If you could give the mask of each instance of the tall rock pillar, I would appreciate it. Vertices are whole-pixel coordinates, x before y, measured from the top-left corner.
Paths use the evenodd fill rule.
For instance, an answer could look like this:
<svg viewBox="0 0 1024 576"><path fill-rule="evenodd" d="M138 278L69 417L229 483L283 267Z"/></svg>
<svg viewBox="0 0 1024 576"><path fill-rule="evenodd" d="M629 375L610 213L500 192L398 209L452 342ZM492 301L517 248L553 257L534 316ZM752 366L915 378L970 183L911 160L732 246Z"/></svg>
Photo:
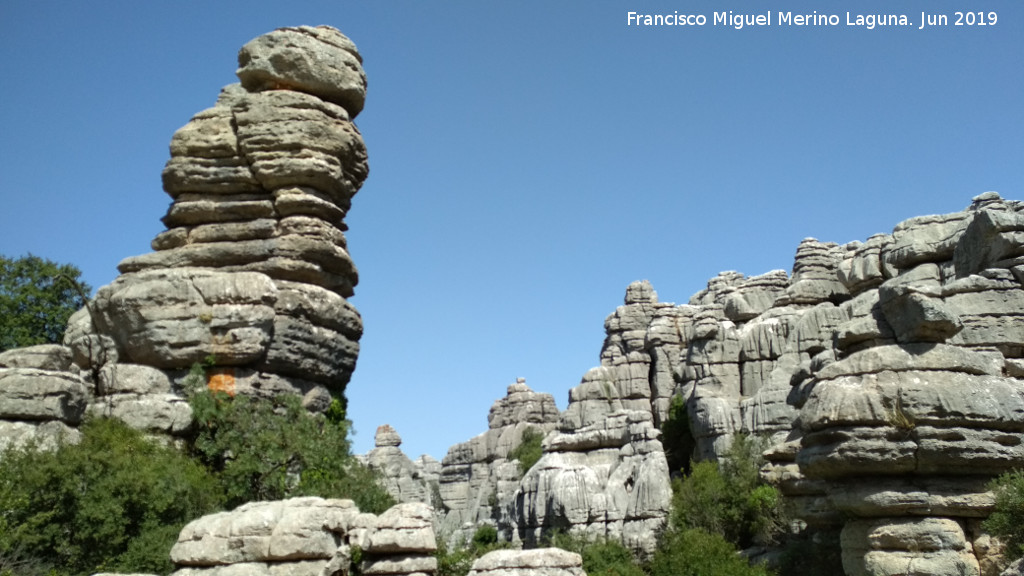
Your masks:
<svg viewBox="0 0 1024 576"><path fill-rule="evenodd" d="M195 363L206 363L209 384L231 392L267 396L283 393L302 394L310 410L325 410L333 395L342 394L355 366L363 322L348 300L359 277L347 249L345 217L368 172L366 147L352 119L363 109L367 81L355 45L335 28L306 26L279 29L248 42L238 54L240 84L226 86L214 106L197 114L172 136L170 158L163 173L163 188L174 199L163 221L167 228L152 241L153 252L121 261L121 276L98 291L94 300L71 320L64 342L73 350L76 364L97 376L97 403L102 410L117 414L119 403L151 391L136 389L144 372L159 392L176 393L174 381Z"/></svg>

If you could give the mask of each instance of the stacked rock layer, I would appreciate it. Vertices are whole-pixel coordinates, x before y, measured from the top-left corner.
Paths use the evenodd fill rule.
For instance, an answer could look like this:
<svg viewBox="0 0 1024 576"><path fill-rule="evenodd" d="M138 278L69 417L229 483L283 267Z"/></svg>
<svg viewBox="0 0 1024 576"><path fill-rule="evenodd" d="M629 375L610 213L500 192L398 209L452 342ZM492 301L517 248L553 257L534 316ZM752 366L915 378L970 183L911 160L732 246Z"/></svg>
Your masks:
<svg viewBox="0 0 1024 576"><path fill-rule="evenodd" d="M200 113L174 134L163 178L164 190L174 199L163 220L168 229L152 241L154 252L124 260L118 267L122 274L113 283L99 289L93 301L71 319L65 339L76 363L94 382L94 411L136 419L138 426L160 432L180 433L183 408L178 405L183 375L198 362L206 368L208 385L228 392L270 396L282 393L301 394L310 410L324 410L345 388L355 366L363 322L348 300L359 277L347 250L344 218L368 171L366 148L352 119L362 110L367 82L355 44L330 27L281 28L247 43L239 53L238 83L224 88L215 106Z"/></svg>
<svg viewBox="0 0 1024 576"><path fill-rule="evenodd" d="M234 510L202 517L184 526L171 552L171 559L179 569L172 576L218 576L251 575L328 576L353 573L375 576L429 575L437 571L436 540L431 524L430 508L422 504L398 504L378 516L360 512L352 501L307 497L280 501L248 503Z"/></svg>

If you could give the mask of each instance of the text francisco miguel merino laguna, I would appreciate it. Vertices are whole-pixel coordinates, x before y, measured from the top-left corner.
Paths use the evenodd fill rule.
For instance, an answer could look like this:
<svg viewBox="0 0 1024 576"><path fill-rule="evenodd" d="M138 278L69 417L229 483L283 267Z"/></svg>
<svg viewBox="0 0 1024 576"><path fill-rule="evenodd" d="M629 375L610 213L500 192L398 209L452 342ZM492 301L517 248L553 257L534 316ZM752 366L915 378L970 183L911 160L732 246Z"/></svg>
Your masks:
<svg viewBox="0 0 1024 576"><path fill-rule="evenodd" d="M758 13L750 14L725 11L712 13L710 23L715 26L729 26L740 29L746 26L837 26L842 24L872 29L878 26L910 26L915 24L904 14L864 14L845 12L845 19L836 14L827 14L814 12L810 14L798 14L783 11ZM709 18L703 14L681 14L677 12L661 14L647 14L630 11L627 15L627 26L703 26L709 24ZM955 24L986 25L995 24L995 13L977 13L981 21L975 21L975 13L967 13L971 22L963 22L964 13L958 13L953 17L961 19ZM929 15L922 12L919 29L932 25L944 25L948 23L947 15Z"/></svg>

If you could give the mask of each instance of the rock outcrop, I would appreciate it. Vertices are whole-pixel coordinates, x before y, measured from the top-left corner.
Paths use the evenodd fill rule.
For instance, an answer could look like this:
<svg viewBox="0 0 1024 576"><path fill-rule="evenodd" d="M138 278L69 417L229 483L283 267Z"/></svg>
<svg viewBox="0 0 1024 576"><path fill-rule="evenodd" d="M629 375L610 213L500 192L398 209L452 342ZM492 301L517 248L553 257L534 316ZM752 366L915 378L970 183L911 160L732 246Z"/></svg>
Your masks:
<svg viewBox="0 0 1024 576"><path fill-rule="evenodd" d="M691 300L690 321L682 326L685 354L679 381L702 459L720 457L736 432L772 437L764 475L796 503L799 517L816 530L840 530L845 572L852 576L912 573L943 574L997 574L1001 550L979 527L992 508L992 497L985 487L990 478L1024 463L1021 445L1024 387L1021 379L1024 251L1024 205L989 193L977 197L965 212L915 218L899 224L892 233L840 246L806 239L798 249L791 279L780 272L748 279L734 273L722 274Z"/></svg>
<svg viewBox="0 0 1024 576"><path fill-rule="evenodd" d="M360 512L352 501L306 497L281 501L248 503L234 510L202 517L185 526L171 552L171 558L178 568L173 576L225 576L243 574L261 575L324 576L350 573L353 568L366 575L433 574L437 569L435 536L431 524L431 510L424 504L398 504L379 516Z"/></svg>
<svg viewBox="0 0 1024 576"><path fill-rule="evenodd" d="M556 548L527 550L498 550L490 552L474 561L468 576L587 576L582 567L581 555Z"/></svg>
<svg viewBox="0 0 1024 576"><path fill-rule="evenodd" d="M81 419L83 412L114 416L148 432L177 435L188 431L192 412L183 399L186 373L197 364L205 366L207 385L227 392L269 397L283 393L301 395L310 411L326 411L333 397L343 394L357 360L362 319L347 300L359 278L347 248L344 219L368 171L366 150L353 118L363 109L367 81L354 43L332 27L303 27L279 29L250 41L239 53L238 83L225 87L215 105L197 115L173 135L162 185L173 201L162 221L168 227L151 242L154 252L121 261L119 278L98 290L93 300L71 318L62 347L36 348L5 353L0 360L1 440L16 445L34 437L44 445ZM31 403L36 412L18 408Z"/></svg>
<svg viewBox="0 0 1024 576"><path fill-rule="evenodd" d="M556 428L544 438L542 458L522 477L509 508L511 538L535 547L546 532L557 530L584 533L589 536L615 539L640 552L653 553L657 536L667 516L671 497L668 466L655 423L665 418L672 390L665 378L674 371L671 358L679 352L680 337L665 329L671 305L658 303L656 295L647 282L637 282L628 287L624 303L605 322L607 336L601 354L601 366L586 372L580 385L570 391L568 408L560 417ZM656 323L656 344L649 344L648 328Z"/></svg>
<svg viewBox="0 0 1024 576"><path fill-rule="evenodd" d="M375 448L365 455L360 457L361 462L379 474L383 485L390 495L402 503L420 502L439 508L441 503L438 491L441 463L426 454L415 461L410 460L400 449L402 441L397 431L387 423L377 428L375 436Z"/></svg>
<svg viewBox="0 0 1024 576"><path fill-rule="evenodd" d="M441 535L453 542L464 542L471 536L476 527L483 524L508 526L507 507L523 474L519 461L511 458L510 453L521 444L525 432L529 429L544 435L555 427L559 413L553 397L549 394L533 392L526 384L524 379L519 379L516 383L508 386L507 395L493 403L488 418L489 430L465 442L451 447L442 461L439 480L439 495L441 500L439 530Z"/></svg>

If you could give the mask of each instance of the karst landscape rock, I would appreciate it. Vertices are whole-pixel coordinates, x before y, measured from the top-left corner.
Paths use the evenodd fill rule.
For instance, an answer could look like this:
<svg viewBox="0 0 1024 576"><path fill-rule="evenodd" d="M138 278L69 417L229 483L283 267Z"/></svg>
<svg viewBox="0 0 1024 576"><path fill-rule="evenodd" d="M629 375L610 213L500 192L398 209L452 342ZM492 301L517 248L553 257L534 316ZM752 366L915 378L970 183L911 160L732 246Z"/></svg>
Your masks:
<svg viewBox="0 0 1024 576"><path fill-rule="evenodd" d="M685 404L697 460L721 459L738 433L769 438L763 477L784 492L805 530L837 535L847 576L999 574L1005 564L1001 546L980 528L994 505L989 480L1024 463L1024 204L986 191L959 213L912 218L866 240L840 244L808 238L797 245L791 274L779 269L755 276L723 271L685 304L662 303L646 280L628 285L623 303L607 318L597 366L585 372L560 412L552 395L531 390L521 378L491 408L483 434L451 447L441 462L427 456L412 460L401 451L400 421L380 426L373 451L361 457L400 504L378 516L361 513L351 501L308 498L246 504L238 509L198 519L183 529L171 554L181 576L348 574L358 547L363 575L435 573L437 541L458 545L486 524L519 549L493 552L476 560L472 575L583 574L579 554L537 548L555 530L620 541L641 555L652 555L671 508L671 473L660 433L675 397ZM239 53L239 80L173 135L162 184L172 200L151 253L121 261L120 276L71 319L63 342L0 353L0 448L74 442L86 414L115 416L148 433L176 436L187 432L193 419L183 388L192 365L205 365L206 385L232 394L301 396L311 412L323 412L348 383L355 368L363 321L348 300L359 279L346 243L344 219L368 171L367 152L353 120L365 105L366 79L355 44L332 27L282 28L247 43ZM527 469L513 456L528 430L543 436L541 458Z"/></svg>

